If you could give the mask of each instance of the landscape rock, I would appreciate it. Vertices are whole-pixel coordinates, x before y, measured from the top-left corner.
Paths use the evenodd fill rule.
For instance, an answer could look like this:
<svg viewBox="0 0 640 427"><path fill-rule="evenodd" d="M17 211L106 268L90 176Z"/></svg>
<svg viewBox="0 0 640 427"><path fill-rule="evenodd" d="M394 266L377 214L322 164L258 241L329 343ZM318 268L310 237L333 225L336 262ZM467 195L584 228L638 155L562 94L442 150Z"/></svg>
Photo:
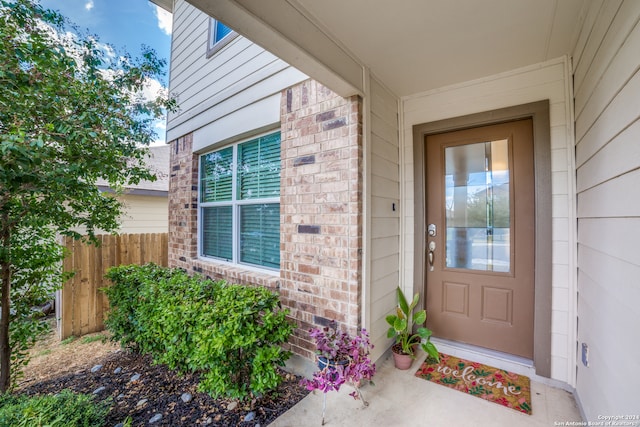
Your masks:
<svg viewBox="0 0 640 427"><path fill-rule="evenodd" d="M54 394L66 389L91 395L97 400L113 397L111 409L104 419L104 427L114 427L119 423L127 424L124 420L130 417L132 426L146 426L150 427L165 426L224 426L268 424L292 405L308 394L307 390L300 386L298 377L289 383L284 382L278 391L277 397L267 398L257 401L236 401L224 399L215 399L204 393L195 394L199 376L194 374L178 375L170 370L164 365L154 364L151 356L125 352L119 352L93 361L85 360L86 367L80 376L73 375L74 368L68 373L37 382L33 382L25 387L25 393L34 394ZM104 365L98 373L90 374L90 368L98 364ZM249 422L243 421L250 411L255 411L255 418ZM181 398L186 392L192 395L191 401L184 403ZM155 414L161 414L161 419L150 424L150 421ZM140 374L139 381L129 382L134 374ZM119 367L123 368L120 374L114 374L114 370ZM99 387L105 387L94 395L90 394ZM149 399L146 403L136 406L143 399Z"/></svg>
<svg viewBox="0 0 640 427"><path fill-rule="evenodd" d="M149 420L149 424L152 424L157 422L161 420L162 418L162 414L157 413Z"/></svg>
<svg viewBox="0 0 640 427"><path fill-rule="evenodd" d="M101 386L99 387L93 391L93 394L97 395L98 394L102 392L107 388L103 386Z"/></svg>
<svg viewBox="0 0 640 427"><path fill-rule="evenodd" d="M99 364L94 366L91 369L91 373L95 373L101 370L103 365Z"/></svg>
<svg viewBox="0 0 640 427"><path fill-rule="evenodd" d="M123 368L119 367L117 368L112 372L115 374L120 374L122 371L122 369Z"/></svg>
<svg viewBox="0 0 640 427"><path fill-rule="evenodd" d="M245 416L244 421L247 422L253 421L255 419L256 413L253 411L251 411Z"/></svg>
<svg viewBox="0 0 640 427"><path fill-rule="evenodd" d="M134 382L139 380L141 376L140 374L135 374L131 377L130 382Z"/></svg>
<svg viewBox="0 0 640 427"><path fill-rule="evenodd" d="M189 393L183 393L181 396L181 400L185 403L187 403L191 401L192 399L192 395Z"/></svg>

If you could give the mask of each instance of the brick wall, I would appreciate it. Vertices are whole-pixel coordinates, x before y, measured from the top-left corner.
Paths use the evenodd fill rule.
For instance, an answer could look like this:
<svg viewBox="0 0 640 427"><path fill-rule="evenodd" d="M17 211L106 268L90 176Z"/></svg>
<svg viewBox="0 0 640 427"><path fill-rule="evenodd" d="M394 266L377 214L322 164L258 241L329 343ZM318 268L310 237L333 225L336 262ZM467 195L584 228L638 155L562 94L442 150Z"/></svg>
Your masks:
<svg viewBox="0 0 640 427"><path fill-rule="evenodd" d="M314 344L308 340L308 329L335 320L353 332L360 324L362 221L362 141L361 102L358 97L343 99L317 82L309 80L284 91L281 100L282 165L281 184L281 293L283 301L299 324L299 329L290 341L293 351L309 358L313 357Z"/></svg>
<svg viewBox="0 0 640 427"><path fill-rule="evenodd" d="M171 142L170 147L170 176L168 202L169 208L169 247L168 258L170 267L177 267L191 270L190 260L197 256L197 200L198 194L197 185L198 173L197 156L192 153L192 133Z"/></svg>
<svg viewBox="0 0 640 427"><path fill-rule="evenodd" d="M308 329L335 320L352 332L360 325L362 222L362 144L361 101L357 96L345 100L318 83L310 80L283 91L281 106L282 151L281 156L281 266L280 276L268 275L239 267L197 259L197 226L198 156L192 153L192 134L171 142L171 172L169 198L169 265L214 278L221 278L237 283L265 286L280 292L283 305L291 310L291 316L298 326L290 341L291 350L305 357L313 358L314 344L309 340Z"/></svg>

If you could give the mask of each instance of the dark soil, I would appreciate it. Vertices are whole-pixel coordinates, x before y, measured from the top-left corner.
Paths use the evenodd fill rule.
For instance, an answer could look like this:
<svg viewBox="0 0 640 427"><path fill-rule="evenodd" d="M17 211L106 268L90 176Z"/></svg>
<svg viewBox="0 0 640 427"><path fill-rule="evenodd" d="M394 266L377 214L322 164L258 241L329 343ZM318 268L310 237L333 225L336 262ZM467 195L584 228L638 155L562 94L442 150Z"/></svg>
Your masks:
<svg viewBox="0 0 640 427"><path fill-rule="evenodd" d="M150 357L121 351L108 355L97 361L91 362L102 364L102 368L95 373L91 372L92 365L76 372L54 377L23 388L19 392L30 395L56 393L66 388L78 393L91 394L100 387L106 387L95 395L100 399L111 399L111 409L105 421L105 426L112 427L130 417L132 426L150 426L149 421L155 414L161 414L163 418L151 426L196 426L200 425L221 426L266 426L307 395L308 391L299 385L300 377L282 371L284 380L276 392L268 396L243 402L224 399L215 399L206 394L197 391L198 375L192 374L180 376L162 365L153 365ZM193 399L186 403L180 398L185 393L190 393ZM140 374L138 381L130 381L135 374ZM251 417L251 411L254 417L250 422L244 420ZM118 367L122 369L118 374L114 373Z"/></svg>

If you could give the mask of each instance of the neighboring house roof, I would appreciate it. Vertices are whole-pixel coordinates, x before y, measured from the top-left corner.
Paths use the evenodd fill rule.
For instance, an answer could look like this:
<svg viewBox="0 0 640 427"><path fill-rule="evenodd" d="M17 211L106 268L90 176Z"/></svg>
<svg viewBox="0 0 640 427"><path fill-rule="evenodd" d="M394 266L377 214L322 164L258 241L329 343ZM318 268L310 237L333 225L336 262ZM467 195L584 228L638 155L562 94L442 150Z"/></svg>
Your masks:
<svg viewBox="0 0 640 427"><path fill-rule="evenodd" d="M169 185L169 171L170 147L167 145L149 147L149 152L145 159L150 169L157 177L156 181L150 181L144 180L139 183L125 186L125 193L129 194L163 196L167 196ZM99 179L97 184L100 189L104 191L110 191L108 184L105 180Z"/></svg>

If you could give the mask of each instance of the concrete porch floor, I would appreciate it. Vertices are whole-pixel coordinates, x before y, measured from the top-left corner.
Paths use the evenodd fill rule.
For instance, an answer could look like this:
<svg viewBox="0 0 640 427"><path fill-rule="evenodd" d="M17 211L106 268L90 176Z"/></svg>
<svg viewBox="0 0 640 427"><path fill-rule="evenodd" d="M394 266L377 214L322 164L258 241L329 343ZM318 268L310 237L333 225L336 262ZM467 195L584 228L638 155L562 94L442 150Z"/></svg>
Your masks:
<svg viewBox="0 0 640 427"><path fill-rule="evenodd" d="M395 369L391 356L377 363L377 372L374 378L375 385L367 385L361 388L363 395L369 403L369 407L364 407L361 401L354 400L349 394L354 388L350 386L343 386L339 392L328 392L325 419L325 426L502 426L517 427L540 426L554 426L554 422L582 421L579 410L571 393L532 380L532 415L527 415L491 402L415 377L414 374L426 356L422 353L407 372ZM278 427L321 426L323 397L321 392L314 391L269 426Z"/></svg>

